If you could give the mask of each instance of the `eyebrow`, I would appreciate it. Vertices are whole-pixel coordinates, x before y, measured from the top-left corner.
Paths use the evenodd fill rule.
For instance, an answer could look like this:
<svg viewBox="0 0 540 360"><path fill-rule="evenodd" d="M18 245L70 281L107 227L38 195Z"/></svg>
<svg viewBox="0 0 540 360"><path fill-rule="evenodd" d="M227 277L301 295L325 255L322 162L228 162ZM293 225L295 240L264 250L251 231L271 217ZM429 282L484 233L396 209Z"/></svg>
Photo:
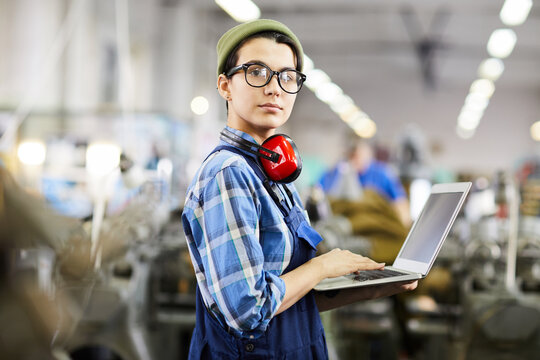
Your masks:
<svg viewBox="0 0 540 360"><path fill-rule="evenodd" d="M255 59L254 59L246 62L244 63L257 63L265 65L269 67L271 67L263 61ZM281 68L277 71L290 70L296 70L296 68L295 66L289 67L286 66Z"/></svg>

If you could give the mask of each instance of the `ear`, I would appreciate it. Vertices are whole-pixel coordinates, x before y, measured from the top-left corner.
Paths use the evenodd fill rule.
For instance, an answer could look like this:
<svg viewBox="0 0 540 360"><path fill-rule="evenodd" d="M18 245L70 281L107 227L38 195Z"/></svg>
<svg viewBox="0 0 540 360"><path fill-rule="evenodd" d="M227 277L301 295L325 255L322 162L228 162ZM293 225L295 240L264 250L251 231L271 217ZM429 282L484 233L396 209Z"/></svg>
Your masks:
<svg viewBox="0 0 540 360"><path fill-rule="evenodd" d="M230 100L231 96L230 85L229 80L224 74L220 74L218 77L217 82L217 88L221 96L226 100Z"/></svg>

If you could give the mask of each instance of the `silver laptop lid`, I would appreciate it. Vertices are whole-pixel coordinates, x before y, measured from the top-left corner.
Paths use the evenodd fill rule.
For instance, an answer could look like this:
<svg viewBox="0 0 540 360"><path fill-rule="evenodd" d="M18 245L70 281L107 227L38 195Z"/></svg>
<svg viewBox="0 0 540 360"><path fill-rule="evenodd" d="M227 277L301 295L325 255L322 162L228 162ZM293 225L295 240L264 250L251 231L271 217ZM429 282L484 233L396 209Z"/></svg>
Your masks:
<svg viewBox="0 0 540 360"><path fill-rule="evenodd" d="M426 275L429 271L437 256L462 206L471 186L470 182L437 184L432 187L431 192L420 214L411 229L397 257L393 264L394 267L405 270Z"/></svg>

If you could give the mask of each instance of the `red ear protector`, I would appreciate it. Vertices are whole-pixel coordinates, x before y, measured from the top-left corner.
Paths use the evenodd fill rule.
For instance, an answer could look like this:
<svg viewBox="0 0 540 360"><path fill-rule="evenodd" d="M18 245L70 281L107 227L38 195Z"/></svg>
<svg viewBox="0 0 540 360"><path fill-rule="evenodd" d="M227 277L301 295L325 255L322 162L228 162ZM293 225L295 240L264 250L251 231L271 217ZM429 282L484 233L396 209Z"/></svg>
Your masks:
<svg viewBox="0 0 540 360"><path fill-rule="evenodd" d="M265 174L271 181L282 183L289 183L295 180L300 174L302 167L302 161L295 144L289 136L282 134L277 134L270 137L263 142L262 146L247 140L239 136L225 128L221 133L221 139L231 145L239 148L257 156Z"/></svg>

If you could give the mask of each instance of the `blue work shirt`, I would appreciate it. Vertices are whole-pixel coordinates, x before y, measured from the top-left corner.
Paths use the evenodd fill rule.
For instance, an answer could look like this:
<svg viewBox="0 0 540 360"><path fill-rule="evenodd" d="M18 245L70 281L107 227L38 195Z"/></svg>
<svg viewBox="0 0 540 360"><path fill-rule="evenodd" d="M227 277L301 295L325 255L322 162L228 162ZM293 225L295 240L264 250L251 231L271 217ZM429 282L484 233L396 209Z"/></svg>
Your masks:
<svg viewBox="0 0 540 360"><path fill-rule="evenodd" d="M358 173L358 179L363 188L372 188L391 202L404 198L407 196L399 177L384 163L377 161L372 161L366 170L362 173ZM332 187L339 183L342 174L340 171L340 166L339 164L324 174L320 181L320 185L325 192L329 192Z"/></svg>
<svg viewBox="0 0 540 360"><path fill-rule="evenodd" d="M263 333L280 306L285 293L285 285L280 276L287 267L291 258L294 239L280 211L255 173L243 157L225 150L211 154L201 166L188 189L182 219L197 280L204 303L219 322L240 338L249 332L250 336ZM231 131L250 142L256 142L249 134L227 127ZM289 189L293 194L296 206L301 207L301 201L293 185L287 184Z"/></svg>

